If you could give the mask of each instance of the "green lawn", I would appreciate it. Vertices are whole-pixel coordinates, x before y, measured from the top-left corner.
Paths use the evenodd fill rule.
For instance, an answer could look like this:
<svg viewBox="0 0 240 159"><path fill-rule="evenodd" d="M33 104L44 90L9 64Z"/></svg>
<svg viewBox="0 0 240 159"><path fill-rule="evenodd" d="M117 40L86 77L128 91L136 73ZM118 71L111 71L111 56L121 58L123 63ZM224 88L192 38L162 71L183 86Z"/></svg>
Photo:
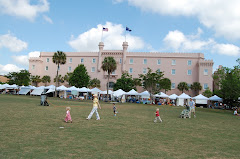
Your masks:
<svg viewBox="0 0 240 159"><path fill-rule="evenodd" d="M40 102L40 97L4 95L0 95L1 120L0 125L0 158L85 158L184 158L240 158L240 116L233 116L231 111L196 108L197 118L185 119L178 118L183 107L162 106L135 104L116 104L119 112L115 118L113 115L112 104L108 103L101 103L102 108L99 112L101 120L97 122L95 114L92 120L85 120L92 108L92 101L78 101L49 98L50 107L39 106ZM64 123L65 111L65 106L70 106L73 123ZM154 123L155 108L159 107L161 117L164 123Z"/></svg>

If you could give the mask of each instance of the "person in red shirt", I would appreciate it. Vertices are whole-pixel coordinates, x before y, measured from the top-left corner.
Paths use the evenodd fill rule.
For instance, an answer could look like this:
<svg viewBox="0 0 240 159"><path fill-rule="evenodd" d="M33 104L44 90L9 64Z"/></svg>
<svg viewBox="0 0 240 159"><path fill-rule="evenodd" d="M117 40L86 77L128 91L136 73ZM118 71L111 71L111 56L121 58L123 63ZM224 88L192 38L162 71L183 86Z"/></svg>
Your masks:
<svg viewBox="0 0 240 159"><path fill-rule="evenodd" d="M155 115L156 115L154 122L156 123L159 119L160 124L161 122L162 124L162 119L160 117L159 113L159 109L157 107Z"/></svg>

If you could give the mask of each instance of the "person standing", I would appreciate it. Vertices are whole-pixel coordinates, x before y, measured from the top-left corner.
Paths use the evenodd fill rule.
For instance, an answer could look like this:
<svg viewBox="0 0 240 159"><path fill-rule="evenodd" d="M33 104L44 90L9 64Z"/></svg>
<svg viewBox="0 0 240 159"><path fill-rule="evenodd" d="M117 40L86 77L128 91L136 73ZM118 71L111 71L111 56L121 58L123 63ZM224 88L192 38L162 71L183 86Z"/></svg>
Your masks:
<svg viewBox="0 0 240 159"><path fill-rule="evenodd" d="M97 110L99 106L99 109L101 109L101 106L100 106L98 98L97 99L98 95L96 94L92 95L94 96L93 102L93 106L92 110L89 115L86 119L88 120L91 119L92 116L95 111L96 115L96 120L100 120L100 117Z"/></svg>
<svg viewBox="0 0 240 159"><path fill-rule="evenodd" d="M160 123L162 123L162 119L160 117L159 113L159 109L157 107L155 114L156 116L154 122L156 123L159 119Z"/></svg>
<svg viewBox="0 0 240 159"><path fill-rule="evenodd" d="M195 102L191 99L193 98L190 98L189 105L191 113L193 113L194 114L194 118L196 118L195 111Z"/></svg>
<svg viewBox="0 0 240 159"><path fill-rule="evenodd" d="M70 107L66 107L66 111L65 122L67 123L69 120L72 124L72 120L70 112L71 108Z"/></svg>

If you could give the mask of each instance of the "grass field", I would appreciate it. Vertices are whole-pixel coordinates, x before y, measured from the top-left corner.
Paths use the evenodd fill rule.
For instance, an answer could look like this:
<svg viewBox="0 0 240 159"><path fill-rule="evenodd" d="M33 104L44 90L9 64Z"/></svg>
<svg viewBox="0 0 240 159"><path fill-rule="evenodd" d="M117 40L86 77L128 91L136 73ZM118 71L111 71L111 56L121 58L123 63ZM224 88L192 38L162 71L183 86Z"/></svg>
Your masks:
<svg viewBox="0 0 240 159"><path fill-rule="evenodd" d="M78 101L49 98L50 107L46 107L40 106L40 97L4 95L0 95L1 120L0 125L0 158L4 159L7 158L217 158L240 158L240 116L233 116L231 111L196 108L197 118L185 119L178 118L180 113L183 109L182 107L160 106L123 103L125 104L117 104L118 112L117 117L113 117L112 104L108 103L101 103L102 109L98 111L102 120L96 121L96 115L89 122L86 118L92 109L92 101ZM73 123L64 123L65 106L70 106ZM160 108L160 113L163 123L153 123L156 107Z"/></svg>

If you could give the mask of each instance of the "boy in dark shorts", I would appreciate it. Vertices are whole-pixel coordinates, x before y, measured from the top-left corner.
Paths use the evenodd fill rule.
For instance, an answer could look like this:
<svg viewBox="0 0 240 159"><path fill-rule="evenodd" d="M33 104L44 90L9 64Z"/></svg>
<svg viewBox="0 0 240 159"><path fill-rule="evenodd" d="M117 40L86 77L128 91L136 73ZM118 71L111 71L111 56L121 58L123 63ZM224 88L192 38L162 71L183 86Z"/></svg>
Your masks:
<svg viewBox="0 0 240 159"><path fill-rule="evenodd" d="M115 103L113 103L113 110L114 116L116 116L117 110L116 105L115 107Z"/></svg>

